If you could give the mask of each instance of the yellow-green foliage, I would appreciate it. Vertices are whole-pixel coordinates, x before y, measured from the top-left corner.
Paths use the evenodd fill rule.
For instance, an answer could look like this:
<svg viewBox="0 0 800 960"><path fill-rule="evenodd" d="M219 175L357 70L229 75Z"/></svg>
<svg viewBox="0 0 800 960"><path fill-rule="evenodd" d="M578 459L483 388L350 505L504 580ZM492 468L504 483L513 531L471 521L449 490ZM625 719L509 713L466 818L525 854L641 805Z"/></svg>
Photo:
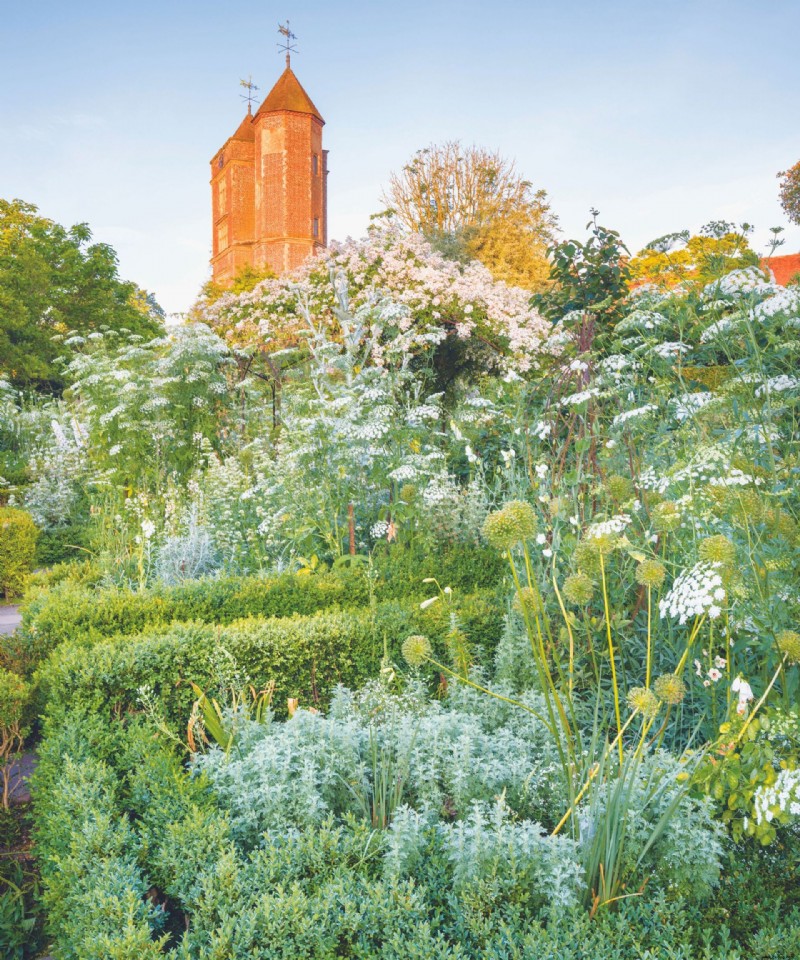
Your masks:
<svg viewBox="0 0 800 960"><path fill-rule="evenodd" d="M33 562L37 538L39 533L30 515L22 510L6 507L0 509L0 588L7 599L17 596L22 592Z"/></svg>

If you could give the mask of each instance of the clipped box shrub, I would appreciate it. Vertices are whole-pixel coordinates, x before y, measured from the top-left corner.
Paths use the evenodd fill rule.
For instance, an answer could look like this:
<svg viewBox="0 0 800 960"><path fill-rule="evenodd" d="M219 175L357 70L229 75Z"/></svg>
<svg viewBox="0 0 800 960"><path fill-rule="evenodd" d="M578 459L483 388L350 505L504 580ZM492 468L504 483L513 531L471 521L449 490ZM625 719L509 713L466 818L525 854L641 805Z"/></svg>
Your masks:
<svg viewBox="0 0 800 960"><path fill-rule="evenodd" d="M33 597L23 610L23 627L15 641L17 655L30 670L62 642L88 644L113 636L134 634L176 622L201 621L223 625L248 617L285 617L297 614L307 615L331 607L360 607L368 601L367 579L362 573L346 571L310 577L288 573L267 577L236 577L191 581L172 587L162 587L140 592L118 588L88 590L69 580Z"/></svg>
<svg viewBox="0 0 800 960"><path fill-rule="evenodd" d="M183 733L195 697L188 682L192 680L206 691L226 686L225 675L240 669L256 686L275 681L275 706L284 710L287 697L297 697L302 704L326 703L337 683L355 688L378 673L385 648L396 663L402 663L400 645L409 634L423 632L430 637L437 657L450 662L445 638L451 627L448 611L391 601L370 609L325 611L308 616L243 620L227 625L190 622L136 636L97 641L88 656L84 645L69 643L59 646L36 673L37 705L42 712L58 713L72 707L110 718L139 709L140 688L150 688L174 729ZM498 639L502 630L502 611L486 597L464 597L459 613L463 633L489 656L489 636Z"/></svg>
<svg viewBox="0 0 800 960"><path fill-rule="evenodd" d="M39 532L30 514L23 510L7 507L0 507L0 589L6 599L12 599L22 594L32 566Z"/></svg>

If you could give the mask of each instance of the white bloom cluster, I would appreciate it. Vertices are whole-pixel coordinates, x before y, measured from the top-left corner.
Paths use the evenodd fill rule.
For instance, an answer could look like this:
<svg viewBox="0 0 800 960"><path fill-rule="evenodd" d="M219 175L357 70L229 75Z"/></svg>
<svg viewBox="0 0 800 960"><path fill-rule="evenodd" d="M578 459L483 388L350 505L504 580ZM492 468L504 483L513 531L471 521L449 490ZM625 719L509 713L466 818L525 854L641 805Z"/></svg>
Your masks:
<svg viewBox="0 0 800 960"><path fill-rule="evenodd" d="M800 288L789 288L781 288L779 292L756 305L753 311L754 318L761 321L779 314L800 314Z"/></svg>
<svg viewBox="0 0 800 960"><path fill-rule="evenodd" d="M695 392L685 394L673 401L675 408L675 416L678 421L682 421L688 419L705 406L714 398L714 394L710 392Z"/></svg>
<svg viewBox="0 0 800 960"><path fill-rule="evenodd" d="M671 359L690 351L691 347L687 344L680 341L668 341L656 345L652 348L652 352L663 359Z"/></svg>
<svg viewBox="0 0 800 960"><path fill-rule="evenodd" d="M407 414L407 420L410 424L417 425L422 423L427 420L437 420L441 414L441 410L436 405L424 403L410 409Z"/></svg>
<svg viewBox="0 0 800 960"><path fill-rule="evenodd" d="M631 516L627 514L620 514L612 516L609 520L596 522L588 527L586 532L588 537L595 538L599 538L609 534L617 536L623 532L632 520Z"/></svg>
<svg viewBox="0 0 800 960"><path fill-rule="evenodd" d="M770 786L762 786L754 793L754 810L756 823L771 822L778 813L788 813L793 816L800 816L800 770L785 769L780 771L775 782Z"/></svg>
<svg viewBox="0 0 800 960"><path fill-rule="evenodd" d="M704 293L709 297L733 296L751 293L771 293L776 292L780 289L775 284L765 281L764 274L760 268L752 266L732 271L720 279L709 284L704 289Z"/></svg>
<svg viewBox="0 0 800 960"><path fill-rule="evenodd" d="M615 416L612 421L612 426L617 426L622 424L631 419L642 416L658 409L656 404L646 404L640 407L625 411Z"/></svg>
<svg viewBox="0 0 800 960"><path fill-rule="evenodd" d="M731 328L732 324L731 318L725 317L711 324L703 330L699 338L701 343L706 343L714 339L727 331Z"/></svg>
<svg viewBox="0 0 800 960"><path fill-rule="evenodd" d="M741 486L760 485L764 482L762 478L756 477L745 473L739 469L732 467L726 476L717 476L709 478L709 484L712 486L724 487Z"/></svg>
<svg viewBox="0 0 800 960"><path fill-rule="evenodd" d="M668 616L678 619L681 625L685 624L690 617L707 614L712 620L720 616L726 595L719 569L721 565L717 562L700 561L677 577L667 595L659 603L659 612L662 619Z"/></svg>
<svg viewBox="0 0 800 960"><path fill-rule="evenodd" d="M417 475L417 470L412 466L408 464L404 464L389 473L390 478L398 482L406 482L415 479Z"/></svg>
<svg viewBox="0 0 800 960"><path fill-rule="evenodd" d="M592 387L564 397L559 402L561 406L572 406L579 405L587 401L593 397L599 395L599 388Z"/></svg>
<svg viewBox="0 0 800 960"><path fill-rule="evenodd" d="M800 386L800 378L783 374L778 376L770 378L759 386L755 391L756 398L772 392L781 392L794 389Z"/></svg>
<svg viewBox="0 0 800 960"><path fill-rule="evenodd" d="M370 529L370 534L373 540L378 540L386 537L389 530L389 524L385 521L381 520L373 524Z"/></svg>
<svg viewBox="0 0 800 960"><path fill-rule="evenodd" d="M653 330L667 323L667 318L663 315L657 312L639 309L633 311L616 325L615 330L616 334L639 329L648 330Z"/></svg>

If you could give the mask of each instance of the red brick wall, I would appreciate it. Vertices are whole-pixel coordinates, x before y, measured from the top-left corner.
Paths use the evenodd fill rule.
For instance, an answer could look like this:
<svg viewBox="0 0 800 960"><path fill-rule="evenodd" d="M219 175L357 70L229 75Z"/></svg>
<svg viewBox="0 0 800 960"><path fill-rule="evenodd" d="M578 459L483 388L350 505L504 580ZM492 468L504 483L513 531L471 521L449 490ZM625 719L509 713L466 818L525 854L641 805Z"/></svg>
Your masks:
<svg viewBox="0 0 800 960"><path fill-rule="evenodd" d="M230 138L211 161L212 215L212 271L214 280L223 283L229 282L243 265L252 262L252 249L254 237L254 196L255 188L254 143Z"/></svg>
<svg viewBox="0 0 800 960"><path fill-rule="evenodd" d="M296 268L310 255L323 249L327 242L327 152L322 149L322 122L311 114L283 110L257 115L254 121L255 142L229 139L211 162L213 248L212 265L214 281L228 283L240 267L247 263L259 268L267 264L278 274L284 274Z"/></svg>
<svg viewBox="0 0 800 960"><path fill-rule="evenodd" d="M796 275L800 274L800 253L780 256L774 256L768 260L762 261L762 265L766 268L771 269L778 284L785 285Z"/></svg>

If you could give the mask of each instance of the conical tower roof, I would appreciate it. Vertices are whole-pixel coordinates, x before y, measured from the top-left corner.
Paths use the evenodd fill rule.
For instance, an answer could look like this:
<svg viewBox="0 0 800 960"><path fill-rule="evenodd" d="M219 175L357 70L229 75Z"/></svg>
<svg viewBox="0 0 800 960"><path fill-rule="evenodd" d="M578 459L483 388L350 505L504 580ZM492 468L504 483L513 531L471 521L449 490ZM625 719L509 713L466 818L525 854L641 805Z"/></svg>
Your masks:
<svg viewBox="0 0 800 960"><path fill-rule="evenodd" d="M287 63L286 68L259 108L256 116L272 112L289 111L310 114L324 124L324 121L319 112Z"/></svg>
<svg viewBox="0 0 800 960"><path fill-rule="evenodd" d="M237 130L232 136L231 139L246 141L255 141L255 130L253 122L253 117L248 107L248 111Z"/></svg>

